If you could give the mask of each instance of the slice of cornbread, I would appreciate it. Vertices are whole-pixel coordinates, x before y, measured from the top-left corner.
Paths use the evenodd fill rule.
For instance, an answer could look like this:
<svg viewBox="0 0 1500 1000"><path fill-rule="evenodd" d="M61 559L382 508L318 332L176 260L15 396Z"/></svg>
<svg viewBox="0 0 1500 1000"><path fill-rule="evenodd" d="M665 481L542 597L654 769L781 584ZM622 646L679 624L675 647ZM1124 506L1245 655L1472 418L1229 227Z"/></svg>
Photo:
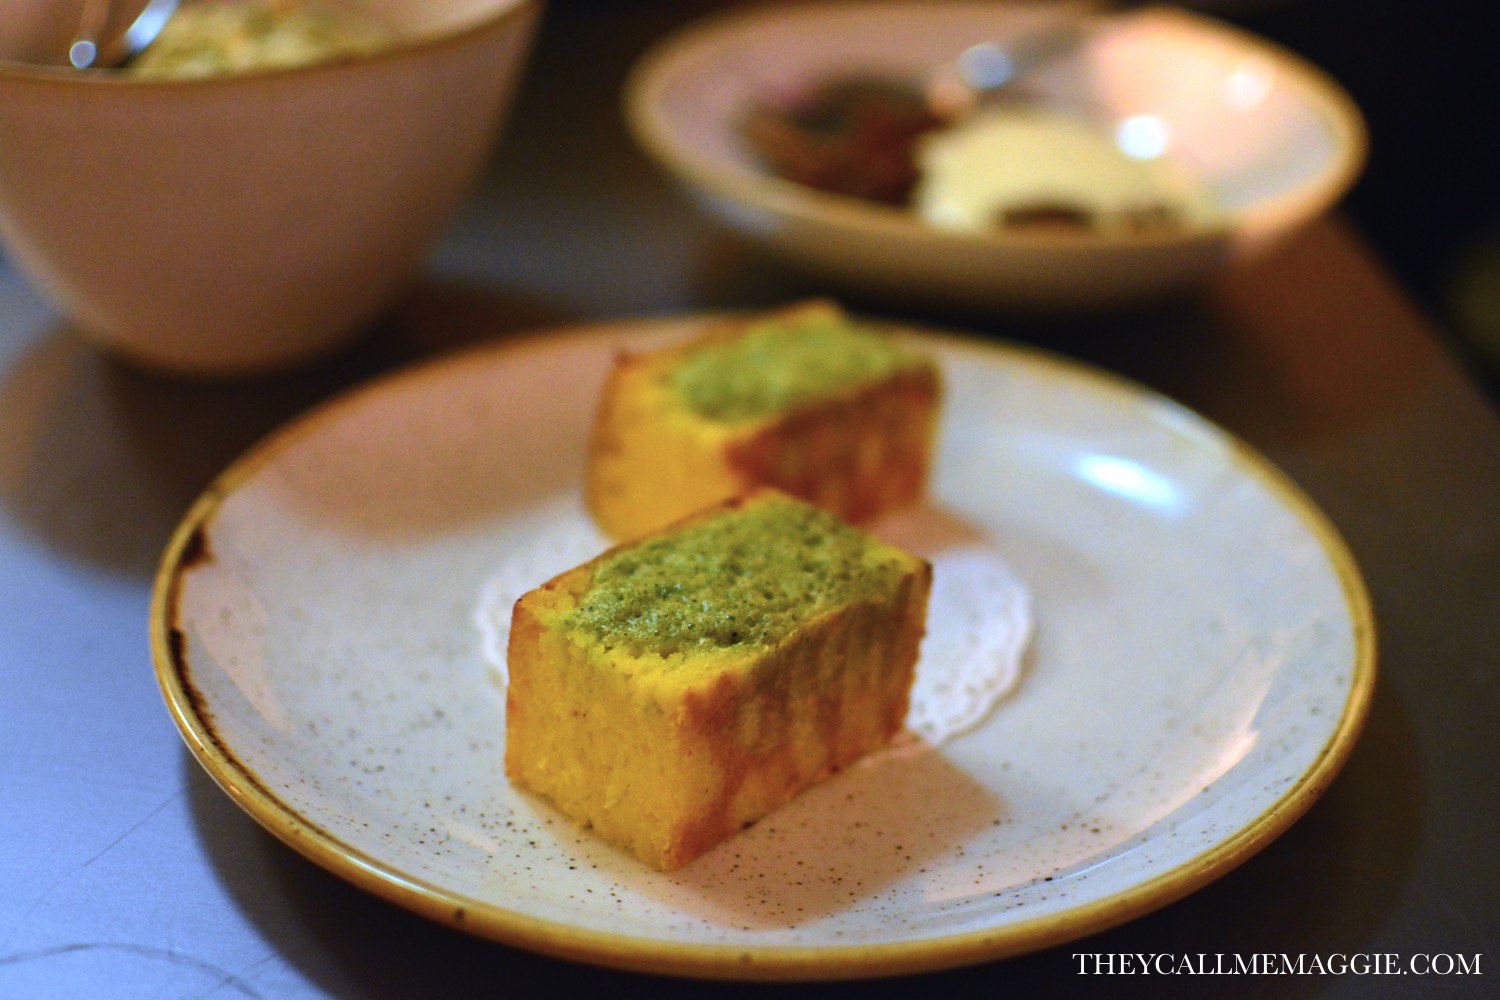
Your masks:
<svg viewBox="0 0 1500 1000"><path fill-rule="evenodd" d="M690 342L647 354L619 357L607 380L593 430L586 476L586 502L599 525L614 538L634 538L757 485L772 485L857 523L918 500L929 472L940 385L936 364L869 325L853 321L833 304L816 302L753 319L724 322Z"/></svg>
<svg viewBox="0 0 1500 1000"><path fill-rule="evenodd" d="M700 513L657 535L615 548L524 595L514 606L508 652L506 771L513 782L550 800L565 813L659 869L677 867L883 743L903 726L931 583L928 563L876 540L819 508L768 489Z"/></svg>

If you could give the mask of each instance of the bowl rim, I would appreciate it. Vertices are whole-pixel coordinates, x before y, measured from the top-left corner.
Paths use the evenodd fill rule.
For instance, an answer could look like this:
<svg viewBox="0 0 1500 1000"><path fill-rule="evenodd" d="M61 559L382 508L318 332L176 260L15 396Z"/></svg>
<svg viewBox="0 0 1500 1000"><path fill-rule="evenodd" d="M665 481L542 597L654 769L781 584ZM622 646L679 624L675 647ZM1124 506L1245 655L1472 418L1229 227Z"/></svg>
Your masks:
<svg viewBox="0 0 1500 1000"><path fill-rule="evenodd" d="M138 76L117 70L79 70L71 67L36 64L0 58L0 85L33 85L77 89L81 86L101 92L120 93L155 90L178 91L241 87L265 81L331 73L408 59L435 50L459 46L541 9L546 0L495 0L493 9L457 27L438 31L398 35L394 40L369 52L287 66L257 68L198 76Z"/></svg>
<svg viewBox="0 0 1500 1000"><path fill-rule="evenodd" d="M1173 250L1204 243L1264 241L1271 234L1292 230L1332 207L1360 177L1368 157L1368 131L1362 111L1345 89L1325 71L1279 44L1217 18L1171 6L1152 4L1121 14L1099 14L1089 19L1094 28L1128 19L1161 19L1264 56L1287 74L1334 136L1335 161L1310 182L1249 206L1224 211L1219 224L1177 227L1167 231L1105 234L1051 230L1019 232L998 228L980 232L947 230L925 223L909 209L818 190L758 169L739 170L674 137L659 109L671 73L685 56L746 25L836 11L841 5L834 0L794 0L790 3L720 10L690 22L649 49L631 69L621 95L627 126L646 153L680 180L713 197L767 211L800 223L856 232L873 239L894 239L979 250L1111 253L1123 250ZM862 7L897 9L919 7L922 0L876 0ZM980 0L965 7L1025 8L1010 0Z"/></svg>

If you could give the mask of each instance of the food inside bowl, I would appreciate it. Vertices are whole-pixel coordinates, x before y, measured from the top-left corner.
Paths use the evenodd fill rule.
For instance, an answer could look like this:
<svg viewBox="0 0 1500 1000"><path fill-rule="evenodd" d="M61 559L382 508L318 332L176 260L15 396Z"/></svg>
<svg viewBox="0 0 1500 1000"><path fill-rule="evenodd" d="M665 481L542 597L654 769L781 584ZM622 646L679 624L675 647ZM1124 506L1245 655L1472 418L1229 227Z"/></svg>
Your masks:
<svg viewBox="0 0 1500 1000"><path fill-rule="evenodd" d="M140 76L185 78L305 65L368 53L390 45L396 38L396 32L375 18L346 7L327 5L311 0L197 0L176 10L155 41L130 63L127 71Z"/></svg>
<svg viewBox="0 0 1500 1000"><path fill-rule="evenodd" d="M907 204L918 177L914 154L917 139L944 124L914 89L897 82L871 77L848 77L824 83L794 101L783 103L761 102L752 107L744 125L744 134L769 168L779 176L821 190L889 204Z"/></svg>
<svg viewBox="0 0 1500 1000"><path fill-rule="evenodd" d="M956 231L1057 230L1104 234L1161 233L1196 224L1212 224L1217 214L1210 198L1187 172L1161 155L1165 138L1147 117L1127 121L1117 137L1082 117L1022 96L991 102L951 118L932 109L916 86L876 77L858 76L826 80L792 102L756 104L746 118L742 132L770 171L781 177L827 192L910 208L932 226Z"/></svg>

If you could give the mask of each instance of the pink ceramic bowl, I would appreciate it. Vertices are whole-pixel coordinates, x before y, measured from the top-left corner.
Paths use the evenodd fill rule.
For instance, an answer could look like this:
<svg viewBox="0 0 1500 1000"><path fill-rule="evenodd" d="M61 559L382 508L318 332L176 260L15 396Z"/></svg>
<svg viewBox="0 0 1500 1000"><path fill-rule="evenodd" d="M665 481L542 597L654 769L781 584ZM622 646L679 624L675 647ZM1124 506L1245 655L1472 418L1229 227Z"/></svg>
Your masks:
<svg viewBox="0 0 1500 1000"><path fill-rule="evenodd" d="M355 60L234 76L162 81L0 62L0 235L12 260L90 337L139 365L174 374L219 378L283 368L329 351L351 337L399 292L483 167L510 103L540 9L540 0L369 0L365 7L401 32L399 44Z"/></svg>

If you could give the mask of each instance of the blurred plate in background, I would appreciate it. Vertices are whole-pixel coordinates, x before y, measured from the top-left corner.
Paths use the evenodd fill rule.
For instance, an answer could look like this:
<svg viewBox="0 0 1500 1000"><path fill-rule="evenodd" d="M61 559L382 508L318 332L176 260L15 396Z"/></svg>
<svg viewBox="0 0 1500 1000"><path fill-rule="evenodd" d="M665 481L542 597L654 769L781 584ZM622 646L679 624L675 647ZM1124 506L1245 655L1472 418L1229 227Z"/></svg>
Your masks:
<svg viewBox="0 0 1500 1000"><path fill-rule="evenodd" d="M1195 177L1220 212L1221 224L1122 235L1005 230L965 234L937 229L907 210L816 190L772 175L746 141L741 127L751 106L774 95L853 72L919 80L978 41L1015 39L1054 17L1047 5L961 2L935 4L899 0L856 4L771 5L712 17L661 42L641 60L627 86L626 109L633 131L648 152L724 224L834 286L927 304L1050 312L1094 310L1190 287L1228 262L1262 253L1339 200L1364 167L1366 138L1362 116L1348 95L1321 71L1265 40L1203 16L1165 7L1094 18L1081 45L1027 78L1026 87L1042 104L1081 111L1110 131L1129 121L1149 123L1167 158Z"/></svg>

